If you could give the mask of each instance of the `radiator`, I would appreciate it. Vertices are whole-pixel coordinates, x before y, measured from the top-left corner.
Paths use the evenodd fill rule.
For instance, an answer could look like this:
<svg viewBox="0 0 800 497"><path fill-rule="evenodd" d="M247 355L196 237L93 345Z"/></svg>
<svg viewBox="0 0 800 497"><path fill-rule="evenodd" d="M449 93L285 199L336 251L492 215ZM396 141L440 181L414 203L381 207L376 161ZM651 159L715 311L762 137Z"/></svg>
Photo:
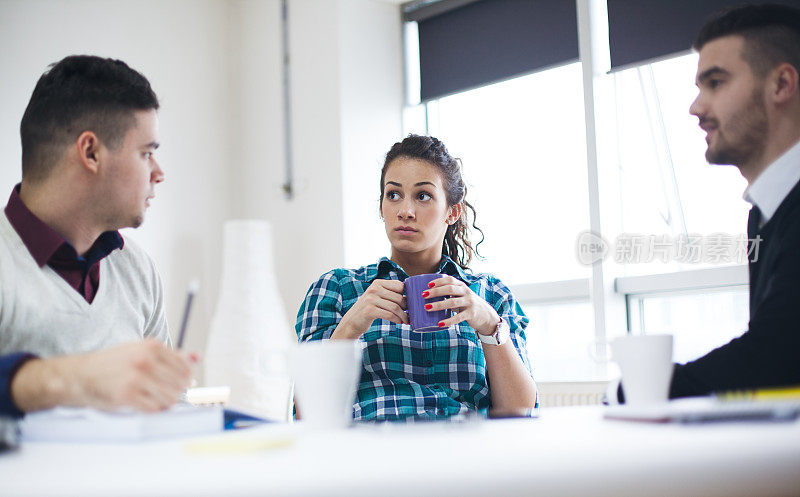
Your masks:
<svg viewBox="0 0 800 497"><path fill-rule="evenodd" d="M588 381L586 382L537 382L539 406L544 407L568 406L591 405L597 405L602 403L603 396L608 382L604 381Z"/></svg>

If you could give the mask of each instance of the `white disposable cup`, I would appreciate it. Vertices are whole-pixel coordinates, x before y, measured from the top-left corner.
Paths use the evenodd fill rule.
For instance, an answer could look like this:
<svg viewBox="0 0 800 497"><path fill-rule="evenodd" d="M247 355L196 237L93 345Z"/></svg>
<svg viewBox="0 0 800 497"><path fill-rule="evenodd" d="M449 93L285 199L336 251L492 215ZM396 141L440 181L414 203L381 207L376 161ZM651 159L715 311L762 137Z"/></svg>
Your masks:
<svg viewBox="0 0 800 497"><path fill-rule="evenodd" d="M611 342L613 360L618 363L622 374L622 383L626 404L635 405L643 405L663 403L668 400L668 393L673 370L672 358L673 340L672 335L629 335L616 338Z"/></svg>
<svg viewBox="0 0 800 497"><path fill-rule="evenodd" d="M361 371L362 359L361 342L356 340L321 340L301 343L290 351L290 370L295 383L295 396L303 424L310 428L325 429L335 429L347 427L352 421L352 412L358 379Z"/></svg>

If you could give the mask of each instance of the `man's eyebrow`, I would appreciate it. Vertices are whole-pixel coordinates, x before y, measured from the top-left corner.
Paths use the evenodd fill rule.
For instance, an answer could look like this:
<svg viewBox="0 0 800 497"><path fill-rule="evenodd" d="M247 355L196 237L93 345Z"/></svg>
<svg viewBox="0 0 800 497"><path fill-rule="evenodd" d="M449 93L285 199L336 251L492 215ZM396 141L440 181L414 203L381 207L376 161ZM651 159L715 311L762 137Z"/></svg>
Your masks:
<svg viewBox="0 0 800 497"><path fill-rule="evenodd" d="M160 145L160 143L155 141L149 143L144 146L146 148L158 149Z"/></svg>
<svg viewBox="0 0 800 497"><path fill-rule="evenodd" d="M696 83L699 84L703 83L711 77L717 75L728 75L729 73L728 71L718 66L714 66L699 74L696 79Z"/></svg>

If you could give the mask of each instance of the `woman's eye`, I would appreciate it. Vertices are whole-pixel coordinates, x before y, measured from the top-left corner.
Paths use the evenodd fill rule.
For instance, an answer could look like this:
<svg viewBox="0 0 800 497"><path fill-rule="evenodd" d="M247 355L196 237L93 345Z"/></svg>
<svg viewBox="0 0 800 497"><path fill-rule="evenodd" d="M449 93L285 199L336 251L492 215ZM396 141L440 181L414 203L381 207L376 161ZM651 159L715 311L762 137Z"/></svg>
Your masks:
<svg viewBox="0 0 800 497"><path fill-rule="evenodd" d="M386 193L386 198L389 200L395 200L399 198L399 193L395 191L391 191Z"/></svg>
<svg viewBox="0 0 800 497"><path fill-rule="evenodd" d="M431 195L425 192L420 192L418 195L418 199L422 201L426 201L431 199L432 197Z"/></svg>

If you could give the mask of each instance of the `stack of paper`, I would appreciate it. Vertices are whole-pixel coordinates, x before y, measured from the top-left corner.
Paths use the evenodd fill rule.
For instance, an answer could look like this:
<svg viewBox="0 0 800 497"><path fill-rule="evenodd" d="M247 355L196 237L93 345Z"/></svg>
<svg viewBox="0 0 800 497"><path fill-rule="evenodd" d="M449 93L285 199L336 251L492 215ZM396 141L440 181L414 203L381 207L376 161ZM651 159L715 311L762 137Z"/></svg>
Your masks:
<svg viewBox="0 0 800 497"><path fill-rule="evenodd" d="M131 410L119 411L101 411L89 408L60 408L28 414L20 423L20 429L23 441L78 442L107 442L136 441L206 434L223 431L223 410L221 406L200 407L181 404L168 410L154 413L145 413Z"/></svg>

